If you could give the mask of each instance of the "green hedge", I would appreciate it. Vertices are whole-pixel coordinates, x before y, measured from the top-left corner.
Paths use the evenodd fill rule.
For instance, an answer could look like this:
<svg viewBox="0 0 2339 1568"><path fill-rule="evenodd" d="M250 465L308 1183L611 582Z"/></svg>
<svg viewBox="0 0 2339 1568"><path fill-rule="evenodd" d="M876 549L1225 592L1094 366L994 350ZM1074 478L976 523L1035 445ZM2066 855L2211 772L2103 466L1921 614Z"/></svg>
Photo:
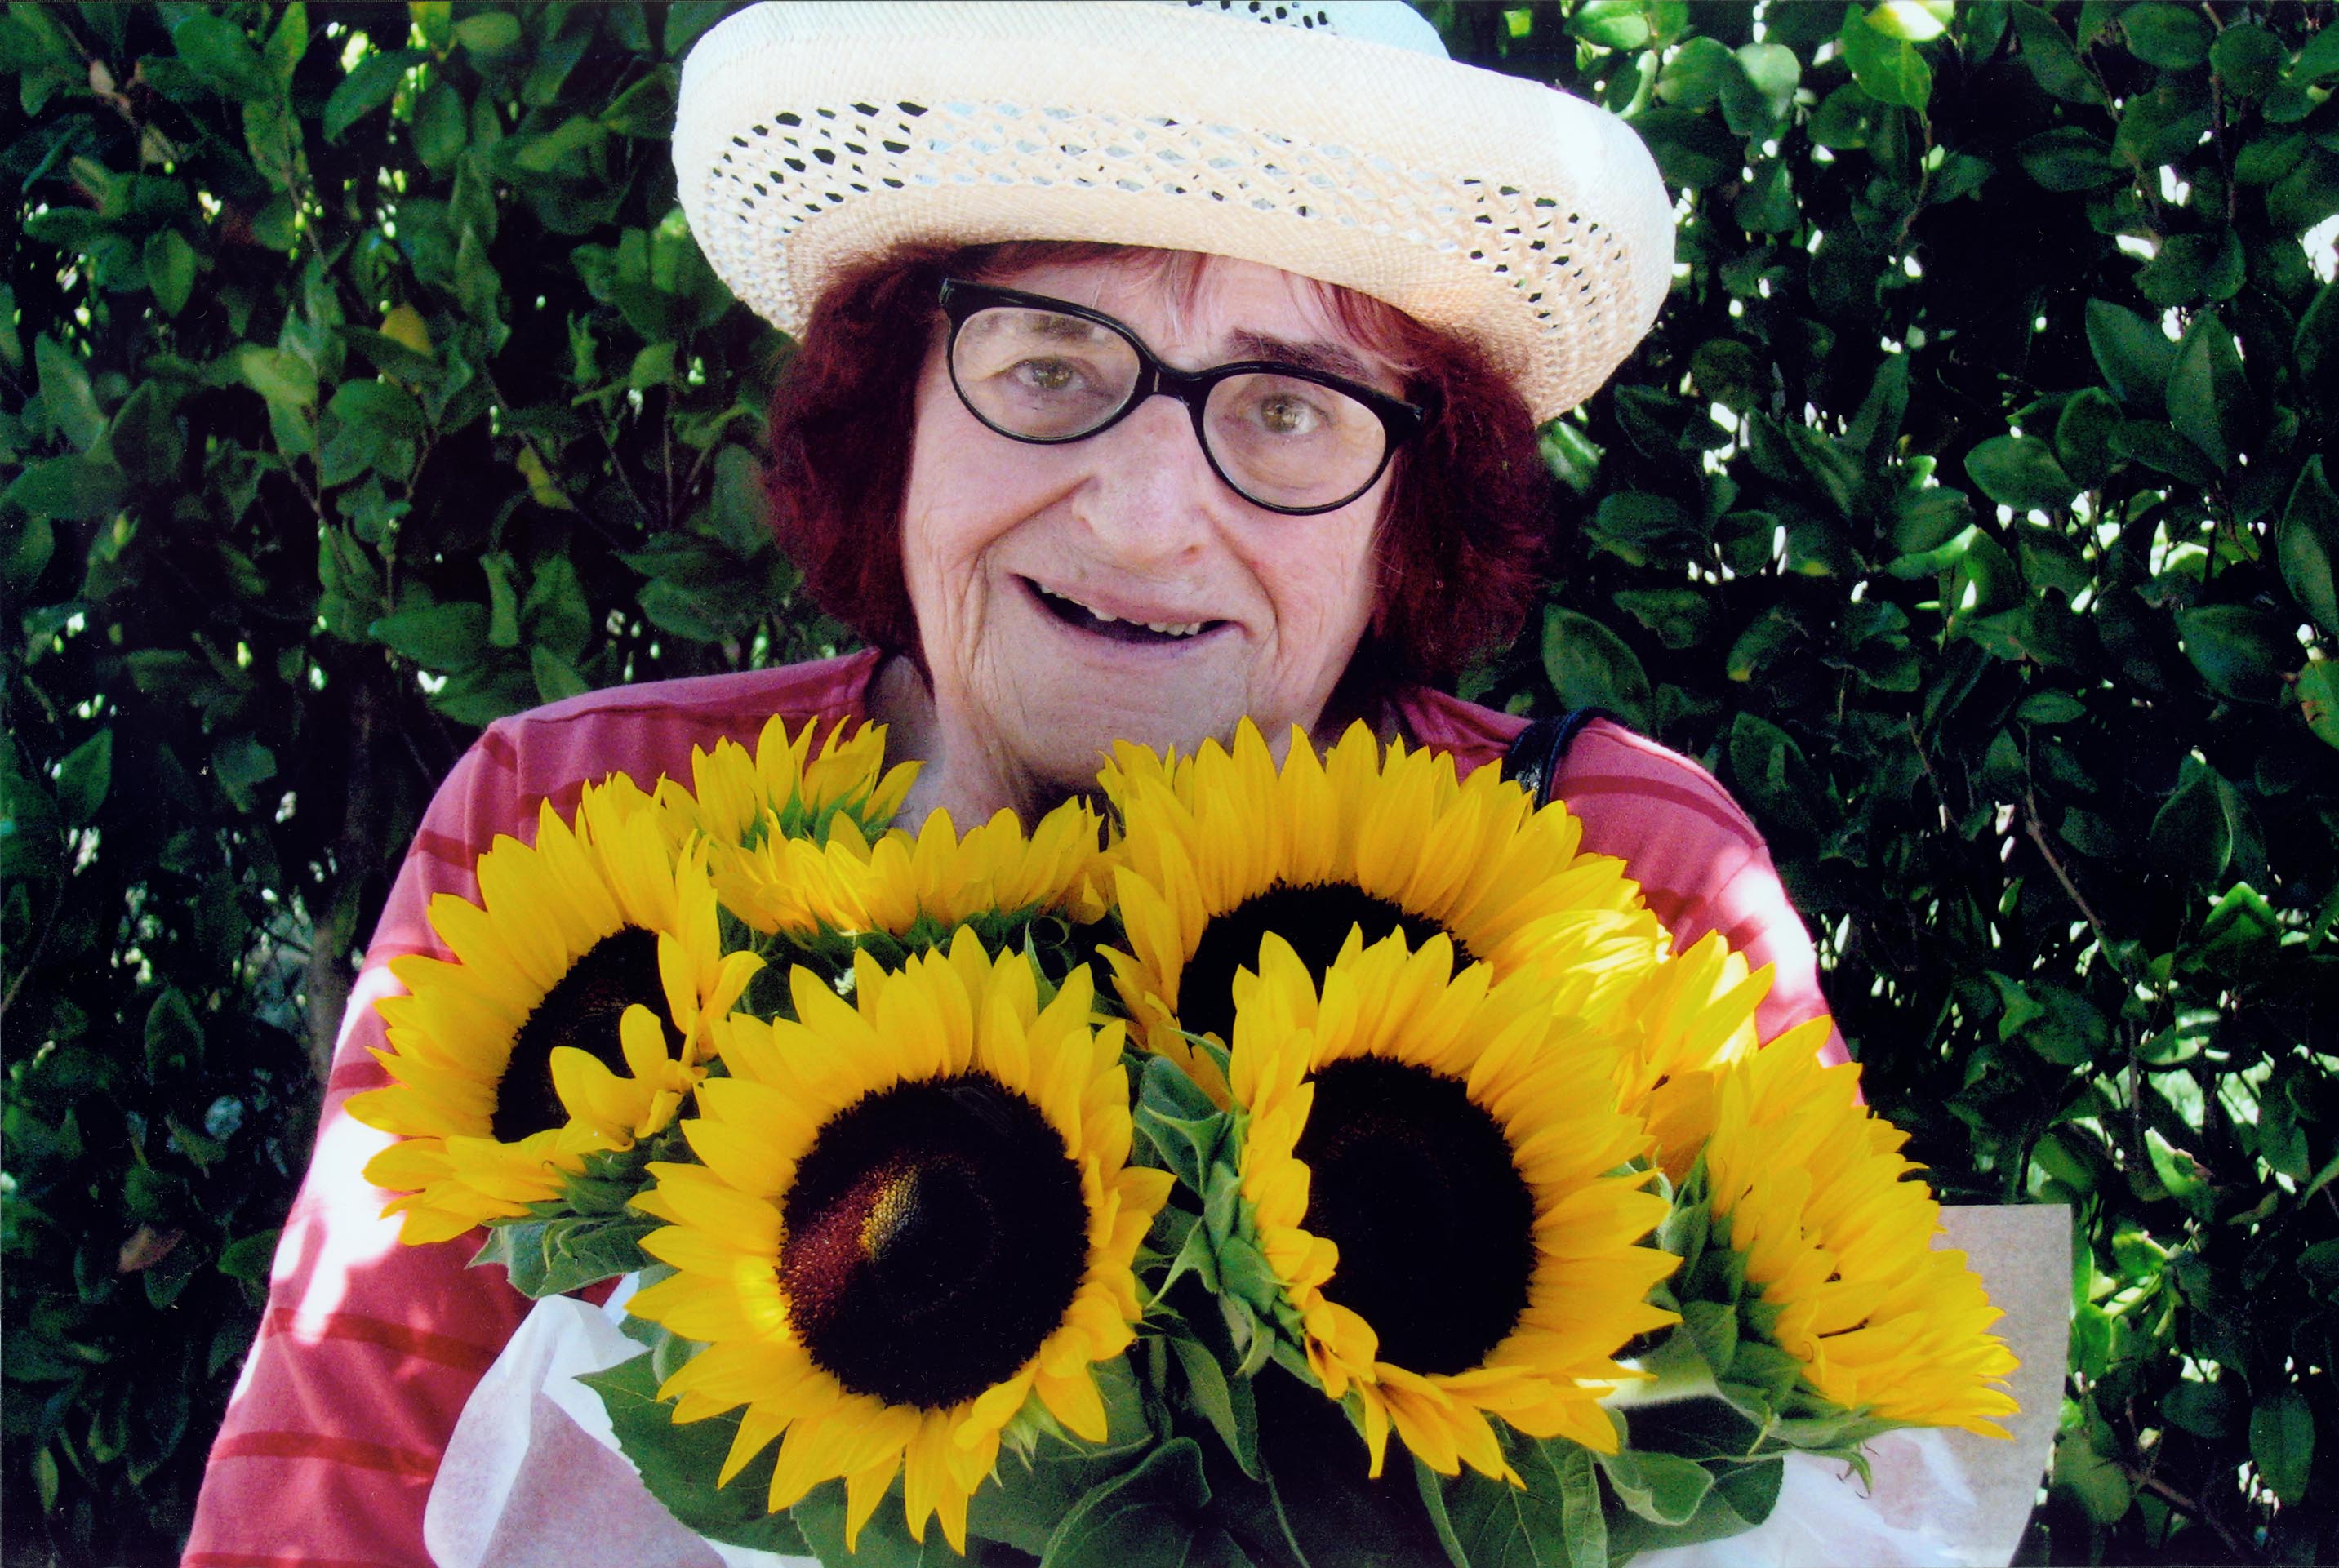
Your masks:
<svg viewBox="0 0 2339 1568"><path fill-rule="evenodd" d="M1818 934L1842 1027L1946 1198L2073 1203L2081 1270L2063 1436L2028 1560L2150 1562L2339 1559L2339 1410L2330 1381L2339 1316L2339 503L2333 471L2339 305L2299 238L2339 210L2339 38L2331 6L2079 4L1850 6L1588 0L1577 5L1430 6L1457 56L1564 84L1631 114L1684 202L1680 280L1660 328L1611 390L1545 438L1584 523L1537 627L1469 679L1469 695L1525 709L1601 703L1709 764L1758 817ZM0 24L0 173L17 194L0 312L0 570L7 587L4 821L5 1507L10 1552L76 1563L166 1561L183 1533L205 1447L252 1331L356 951L429 788L489 718L598 685L792 660L836 646L763 535L755 478L760 409L787 347L715 284L678 220L665 144L679 54L723 7L13 5Z"/></svg>

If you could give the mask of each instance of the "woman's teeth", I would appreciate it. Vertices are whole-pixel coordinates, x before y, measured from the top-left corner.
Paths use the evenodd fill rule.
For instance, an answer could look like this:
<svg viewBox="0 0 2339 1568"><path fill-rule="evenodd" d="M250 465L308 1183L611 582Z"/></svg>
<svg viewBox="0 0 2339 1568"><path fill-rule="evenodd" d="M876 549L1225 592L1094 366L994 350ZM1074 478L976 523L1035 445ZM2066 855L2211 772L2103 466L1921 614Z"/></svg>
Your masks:
<svg viewBox="0 0 2339 1568"><path fill-rule="evenodd" d="M1145 622L1130 621L1094 608L1073 598L1033 584L1038 592L1062 618L1096 628L1111 626L1122 629L1110 635L1130 636L1140 628L1162 637L1177 639L1194 636L1215 623L1208 620L1187 623Z"/></svg>

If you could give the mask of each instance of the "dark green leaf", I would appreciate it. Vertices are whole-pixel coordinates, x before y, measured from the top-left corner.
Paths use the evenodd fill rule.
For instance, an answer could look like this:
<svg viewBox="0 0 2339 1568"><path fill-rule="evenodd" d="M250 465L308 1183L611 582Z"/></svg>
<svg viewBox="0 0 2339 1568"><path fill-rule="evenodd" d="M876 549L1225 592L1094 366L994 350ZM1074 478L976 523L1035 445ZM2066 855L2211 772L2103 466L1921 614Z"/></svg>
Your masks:
<svg viewBox="0 0 2339 1568"><path fill-rule="evenodd" d="M1732 217L1738 226L1752 232L1782 232L1794 229L1801 218L1784 160L1766 159L1757 161L1752 176L1741 191L1732 207Z"/></svg>
<svg viewBox="0 0 2339 1568"><path fill-rule="evenodd" d="M2084 64L2070 39L2047 12L2032 5L2017 3L2010 7L2023 60L2040 87L2054 96L2074 103L2099 104L2107 103L2101 86Z"/></svg>
<svg viewBox="0 0 2339 1568"><path fill-rule="evenodd" d="M2154 857L2163 868L2200 886L2221 884L2232 862L2238 803L2231 784L2206 765L2187 758L2176 789L2156 812L2149 835Z"/></svg>
<svg viewBox="0 0 2339 1568"><path fill-rule="evenodd" d="M2187 656L2210 688L2221 696L2242 701L2274 701L2281 695L2283 675L2297 667L2304 653L2285 619L2252 605L2212 605L2176 611L2176 625Z"/></svg>
<svg viewBox="0 0 2339 1568"><path fill-rule="evenodd" d="M399 611L370 625L367 635L418 665L433 671L457 671L469 669L486 656L489 615L486 605L465 601Z"/></svg>
<svg viewBox="0 0 2339 1568"><path fill-rule="evenodd" d="M2286 1504L2304 1502L2314 1449L2315 1431L2314 1416L2305 1398L2295 1387L2285 1386L2256 1401L2251 1412L2248 1429L2250 1454L2265 1483Z"/></svg>
<svg viewBox="0 0 2339 1568"><path fill-rule="evenodd" d="M108 418L97 400L89 376L77 359L44 332L35 338L35 355L39 390L50 419L60 432L84 452L94 447L108 428Z"/></svg>
<svg viewBox="0 0 2339 1568"><path fill-rule="evenodd" d="M1666 64L1656 85L1656 96L1664 104L1686 110L1701 110L1713 104L1723 91L1725 78L1741 70L1729 47L1713 37L1696 35L1685 40Z"/></svg>
<svg viewBox="0 0 2339 1568"><path fill-rule="evenodd" d="M141 383L117 409L112 426L110 446L117 460L134 481L150 486L167 486L175 476L184 448L164 384L152 380Z"/></svg>
<svg viewBox="0 0 2339 1568"><path fill-rule="evenodd" d="M2313 301L2301 315L2293 339L2293 352L2303 381L2326 394L2339 382L2339 283L2326 283L2317 291Z"/></svg>
<svg viewBox="0 0 2339 1568"><path fill-rule="evenodd" d="M416 101L411 129L416 155L434 173L443 173L451 168L466 145L469 131L465 105L459 94L445 80L438 80L423 91ZM488 20L492 13L469 20ZM511 21L508 16L493 16L497 20Z"/></svg>
<svg viewBox="0 0 2339 1568"><path fill-rule="evenodd" d="M2095 360L2114 394L2131 408L2148 409L2157 415L2164 406L2164 390L2176 359L2176 347L2156 323L2109 301L2091 299L2086 308L2086 333Z"/></svg>
<svg viewBox="0 0 2339 1568"><path fill-rule="evenodd" d="M1652 687L1638 657L1616 634L1584 615L1554 605L1545 610L1543 638L1543 666L1562 708L1604 707L1639 727L1646 725Z"/></svg>
<svg viewBox="0 0 2339 1568"><path fill-rule="evenodd" d="M1932 86L1931 70L1913 44L1871 25L1860 5L1847 5L1837 42L1857 84L1878 102L1923 112L1929 101Z"/></svg>
<svg viewBox="0 0 2339 1568"><path fill-rule="evenodd" d="M55 788L56 805L68 827L94 824L110 790L113 746L113 731L108 726L78 745L63 760Z"/></svg>
<svg viewBox="0 0 2339 1568"><path fill-rule="evenodd" d="M242 28L222 16L192 9L183 14L173 27L173 40L179 57L199 78L221 94L237 102L263 101L281 92Z"/></svg>
<svg viewBox="0 0 2339 1568"><path fill-rule="evenodd" d="M2129 173L2109 145L2079 126L2064 125L2036 134L2017 144L2013 151L2032 180L2048 190L2065 192L2093 191L2126 182Z"/></svg>
<svg viewBox="0 0 2339 1568"><path fill-rule="evenodd" d="M2288 60L2287 51L2275 35L2257 25L2243 21L2229 22L2217 35L2211 46L2209 57L2215 72L2227 92L2243 98L2259 97L2278 81Z"/></svg>
<svg viewBox="0 0 2339 1568"><path fill-rule="evenodd" d="M2325 633L2339 635L2339 498L2326 479L2324 457L2316 453L2303 466L2275 537L2275 549L2284 580L2294 599Z"/></svg>
<svg viewBox="0 0 2339 1568"><path fill-rule="evenodd" d="M1710 634L1713 625L1713 608L1707 595L1687 587L1682 588L1620 589L1611 597L1616 606L1649 629L1666 647L1678 650L1694 646Z"/></svg>
<svg viewBox="0 0 2339 1568"><path fill-rule="evenodd" d="M2082 486L2099 484L2109 474L2113 455L2109 440L2122 421L2117 403L2101 389L2091 387L2081 390L2066 404L2055 428L2054 452L2064 471Z"/></svg>
<svg viewBox="0 0 2339 1568"><path fill-rule="evenodd" d="M2296 232L2310 229L2339 211L2339 153L2311 144L2304 148L2293 167L2268 189L2265 200L2268 220L2278 229Z"/></svg>
<svg viewBox="0 0 2339 1568"><path fill-rule="evenodd" d="M1735 70L1722 74L1720 94L1725 121L1733 134L1760 142L1791 113L1801 69L1792 50L1776 44L1750 44L1734 52Z"/></svg>
<svg viewBox="0 0 2339 1568"><path fill-rule="evenodd" d="M29 517L63 522L104 520L120 509L127 491L127 478L114 463L74 453L38 461L21 472L0 495L0 510L19 509Z"/></svg>
<svg viewBox="0 0 2339 1568"><path fill-rule="evenodd" d="M1698 534L1695 518L1680 504L1665 497L1643 492L1621 492L1603 498L1590 524L1593 537L1624 559L1640 566L1654 556L1693 546Z"/></svg>
<svg viewBox="0 0 2339 1568"><path fill-rule="evenodd" d="M243 1237L222 1248L216 1261L217 1270L230 1277L258 1286L265 1286L281 1237L281 1229L271 1228Z"/></svg>
<svg viewBox="0 0 2339 1568"><path fill-rule="evenodd" d="M188 1071L202 1061L206 1036L186 997L175 987L165 987L154 999L146 1011L143 1028L143 1042L149 1074L157 1077L167 1071ZM151 1211L140 1218L168 1218L161 1211L167 1200L156 1197L141 1205Z"/></svg>
<svg viewBox="0 0 2339 1568"><path fill-rule="evenodd" d="M381 331L345 325L338 329L340 337L362 354L367 361L380 372L411 382L436 376L439 368L436 358Z"/></svg>
<svg viewBox="0 0 2339 1568"><path fill-rule="evenodd" d="M2292 83L2301 85L2320 82L2334 75L2339 75L2339 35L2334 35L2327 27L2317 31L2290 64L2287 74Z"/></svg>
<svg viewBox="0 0 2339 1568"><path fill-rule="evenodd" d="M1224 1443L1243 1472L1256 1480L1262 1476L1258 1448L1258 1414L1248 1378L1231 1378L1210 1348L1197 1339L1171 1334L1168 1339L1185 1376L1189 1397Z"/></svg>
<svg viewBox="0 0 2339 1568"><path fill-rule="evenodd" d="M2215 316L2205 312L2194 320L2178 346L2168 374L2165 399L2169 423L2222 469L2230 468L2238 451L2250 441L2253 421L2249 390L2232 335Z"/></svg>
<svg viewBox="0 0 2339 1568"><path fill-rule="evenodd" d="M251 735L235 735L223 737L212 747L211 771L215 781L236 811L245 814L254 809L256 787L277 776L278 764L272 750Z"/></svg>
<svg viewBox="0 0 2339 1568"><path fill-rule="evenodd" d="M167 316L176 317L182 312L192 293L197 264L194 250L175 229L157 230L145 242L142 253L145 279L158 307Z"/></svg>
<svg viewBox="0 0 2339 1568"><path fill-rule="evenodd" d="M444 686L429 699L433 709L462 725L478 727L536 705L539 700L531 668L516 661L506 659L483 664L449 676Z"/></svg>
<svg viewBox="0 0 2339 1568"><path fill-rule="evenodd" d="M1866 147L1878 117L1890 112L1854 83L1846 83L1829 94L1811 116L1807 128L1814 143L1833 151L1850 151Z"/></svg>
<svg viewBox="0 0 2339 1568"><path fill-rule="evenodd" d="M529 649L530 668L540 701L550 703L582 695L592 689L591 685L565 656L546 646L538 646Z"/></svg>
<svg viewBox="0 0 2339 1568"><path fill-rule="evenodd" d="M1886 355L1864 399L1846 430L1844 443L1877 458L1890 449L1900 435L1909 399L1909 359L1904 353Z"/></svg>
<svg viewBox="0 0 2339 1568"><path fill-rule="evenodd" d="M601 124L616 134L637 138L663 139L670 134L675 122L676 80L672 67L661 67L628 86L600 116Z"/></svg>
<svg viewBox="0 0 2339 1568"><path fill-rule="evenodd" d="M2311 733L2334 748L2339 748L2339 662L2320 660L2310 663L2300 671L2296 691L2302 715Z"/></svg>
<svg viewBox="0 0 2339 1568"><path fill-rule="evenodd" d="M1058 1525L1041 1559L1048 1568L1188 1568L1198 1562L1194 1553L1199 1513L1212 1495L1204 1475L1200 1451L1190 1438L1176 1437L1155 1447L1141 1463L1117 1479L1091 1492Z"/></svg>
<svg viewBox="0 0 2339 1568"><path fill-rule="evenodd" d="M2137 280L2139 290L2151 303L2166 306L2189 305L2206 298L2212 302L2228 300L2239 291L2245 280L2245 263L2240 241L2234 232L2226 229L2215 235L2174 235L2164 242L2158 254L2139 270Z"/></svg>
<svg viewBox="0 0 2339 1568"><path fill-rule="evenodd" d="M18 596L28 596L54 557L58 536L53 523L44 516L23 517L19 525L12 529L4 552L0 552L0 580ZM5 498L0 497L0 510L5 510Z"/></svg>
<svg viewBox="0 0 2339 1568"><path fill-rule="evenodd" d="M2085 1430L2068 1430L2059 1436L2055 1448L2052 1478L2055 1486L2070 1494L2096 1524L2107 1526L2117 1523L2130 1510L2136 1485L2117 1461L2099 1454Z"/></svg>
<svg viewBox="0 0 2339 1568"><path fill-rule="evenodd" d="M2196 445L2179 436L2165 423L2156 420L2127 420L2114 429L2109 444L2114 454L2140 462L2193 486L2206 488L2218 484L2219 471Z"/></svg>
<svg viewBox="0 0 2339 1568"><path fill-rule="evenodd" d="M1567 33L1606 50L1639 50L1649 46L1653 40L1649 6L1641 0L1584 0L1565 21Z"/></svg>
<svg viewBox="0 0 2339 1568"><path fill-rule="evenodd" d="M2188 5L2175 4L2147 4L2129 6L2120 17L2130 51L2141 60L2166 70L2189 71L2207 61L2215 34L2207 19Z"/></svg>
<svg viewBox="0 0 2339 1568"><path fill-rule="evenodd" d="M1741 145L1723 126L1711 117L1679 109L1663 108L1643 111L1632 123L1655 160L1663 179L1673 186L1702 190L1733 177L1741 164Z"/></svg>
<svg viewBox="0 0 2339 1568"><path fill-rule="evenodd" d="M313 407L319 395L318 374L310 363L286 350L246 344L237 353L234 365L243 382L272 404L301 411Z"/></svg>
<svg viewBox="0 0 2339 1568"><path fill-rule="evenodd" d="M405 72L425 57L419 51L403 49L369 53L333 90L324 105L321 124L327 141L338 141L350 126L369 113L389 103Z"/></svg>
<svg viewBox="0 0 2339 1568"><path fill-rule="evenodd" d="M1967 457L1967 471L1977 486L1994 501L2022 512L2034 508L2057 509L2068 504L2079 487L2065 473L2048 443L2030 437L1997 436L1978 444Z"/></svg>
<svg viewBox="0 0 2339 1568"><path fill-rule="evenodd" d="M1825 793L1797 743L1777 725L1752 713L1741 712L1732 719L1729 738L1730 774L1733 789L1767 834L1788 841L1806 839L1818 831L1819 820L1814 811L1824 800Z"/></svg>
<svg viewBox="0 0 2339 1568"><path fill-rule="evenodd" d="M1713 1485L1712 1474L1692 1460L1660 1451L1638 1452L1626 1451L1612 1456L1595 1456L1621 1502L1634 1514L1652 1522L1667 1525L1683 1525L1693 1518Z"/></svg>
<svg viewBox="0 0 2339 1568"><path fill-rule="evenodd" d="M506 12L481 12L458 20L453 26L454 37L464 48L476 54L493 54L511 50L522 41L522 31L518 18Z"/></svg>

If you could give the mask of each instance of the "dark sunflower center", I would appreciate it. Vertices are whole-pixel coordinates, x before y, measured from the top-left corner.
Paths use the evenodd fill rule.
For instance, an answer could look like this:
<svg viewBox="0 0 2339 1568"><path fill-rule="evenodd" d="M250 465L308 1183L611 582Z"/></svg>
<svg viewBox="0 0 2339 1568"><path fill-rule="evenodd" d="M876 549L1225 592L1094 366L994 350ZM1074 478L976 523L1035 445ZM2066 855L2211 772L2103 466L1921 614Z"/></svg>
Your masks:
<svg viewBox="0 0 2339 1568"><path fill-rule="evenodd" d="M1339 1262L1325 1295L1362 1316L1378 1333L1380 1358L1421 1374L1452 1374L1477 1365L1510 1332L1526 1306L1534 1261L1534 1203L1498 1123L1467 1098L1463 1083L1418 1067L1375 1057L1336 1061L1316 1075L1313 1108L1296 1150L1312 1171L1305 1228L1337 1244Z"/></svg>
<svg viewBox="0 0 2339 1568"><path fill-rule="evenodd" d="M615 1072L625 1072L618 1024L627 1006L637 1003L650 1007L664 1025L670 1053L681 1041L665 1012L656 932L629 925L603 939L579 957L538 1004L516 1033L512 1051L499 1084L490 1126L494 1138L508 1143L564 1124L567 1119L555 1088L549 1064L552 1050L565 1045L585 1050Z"/></svg>
<svg viewBox="0 0 2339 1568"><path fill-rule="evenodd" d="M1233 977L1239 968L1257 968L1262 937L1271 931L1288 942L1319 983L1354 927L1368 945L1398 932L1415 950L1443 929L1438 923L1347 883L1299 885L1279 883L1209 921L1180 979L1179 1017L1185 1029L1231 1042ZM1458 970L1472 961L1456 940L1454 958Z"/></svg>
<svg viewBox="0 0 2339 1568"><path fill-rule="evenodd" d="M793 1326L814 1361L849 1390L898 1405L941 1410L975 1395L1017 1371L1061 1322L1084 1274L1088 1218L1079 1169L1033 1103L982 1074L904 1084L865 1096L828 1121L802 1161L782 1211L785 1236L778 1266Z"/></svg>

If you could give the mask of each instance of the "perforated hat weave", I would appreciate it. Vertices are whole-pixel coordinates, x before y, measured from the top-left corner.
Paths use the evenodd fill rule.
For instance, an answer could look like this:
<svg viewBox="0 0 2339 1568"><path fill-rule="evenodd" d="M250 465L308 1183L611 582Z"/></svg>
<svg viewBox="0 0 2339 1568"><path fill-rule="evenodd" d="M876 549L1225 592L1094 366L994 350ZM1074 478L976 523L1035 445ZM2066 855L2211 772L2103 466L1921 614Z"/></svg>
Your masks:
<svg viewBox="0 0 2339 1568"><path fill-rule="evenodd" d="M800 332L826 281L842 266L903 243L1057 239L1203 251L1260 262L1377 297L1426 324L1481 343L1543 419L1572 408L1606 379L1649 328L1671 282L1673 228L1667 194L1646 148L1617 116L1549 87L1452 63L1409 9L1328 3L987 0L979 4L765 4L735 15L705 35L686 63L673 145L682 204L711 265L742 300L785 331Z"/></svg>

